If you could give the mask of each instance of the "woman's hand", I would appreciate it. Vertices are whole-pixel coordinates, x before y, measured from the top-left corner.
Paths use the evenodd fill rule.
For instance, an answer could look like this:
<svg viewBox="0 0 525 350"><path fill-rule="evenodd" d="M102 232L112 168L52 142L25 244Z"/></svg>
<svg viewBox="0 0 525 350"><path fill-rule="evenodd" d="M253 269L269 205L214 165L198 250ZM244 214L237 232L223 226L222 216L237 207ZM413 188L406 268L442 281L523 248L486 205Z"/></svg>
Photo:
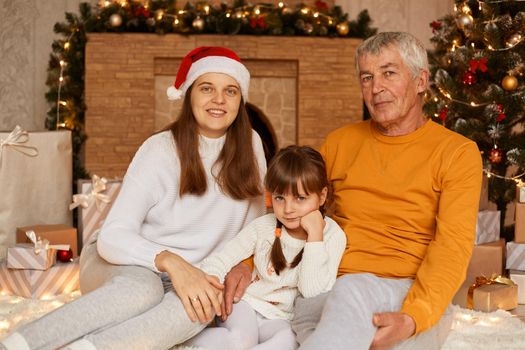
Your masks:
<svg viewBox="0 0 525 350"><path fill-rule="evenodd" d="M323 216L319 210L315 210L300 218L300 224L306 232L308 236L307 239L308 242L323 241L323 234L325 223Z"/></svg>
<svg viewBox="0 0 525 350"><path fill-rule="evenodd" d="M167 272L171 279L175 291L182 302L186 312L192 322L198 321L204 323L211 321L216 313L219 317L221 313L222 292L224 285L220 284L218 278L207 274L187 262L179 256L168 251L163 251L156 256L155 260L155 264L158 270L162 272Z"/></svg>

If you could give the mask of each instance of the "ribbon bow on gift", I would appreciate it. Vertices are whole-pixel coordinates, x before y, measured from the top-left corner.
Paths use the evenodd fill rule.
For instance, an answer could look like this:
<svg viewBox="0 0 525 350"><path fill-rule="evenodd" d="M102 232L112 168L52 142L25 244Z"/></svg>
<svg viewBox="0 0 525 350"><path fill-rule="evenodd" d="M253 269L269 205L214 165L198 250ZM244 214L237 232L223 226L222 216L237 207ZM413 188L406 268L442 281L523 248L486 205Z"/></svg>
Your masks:
<svg viewBox="0 0 525 350"><path fill-rule="evenodd" d="M473 307L473 293L475 289L483 285L488 285L498 283L498 284L511 285L509 286L515 285L515 282L510 279L497 274L493 274L490 278L484 276L480 276L476 277L475 283L474 283L469 287L467 297L467 308L472 309Z"/></svg>
<svg viewBox="0 0 525 350"><path fill-rule="evenodd" d="M10 147L15 150L27 156L34 157L38 155L38 151L36 147L24 145L29 139L28 132L23 130L18 124L12 132L8 135L6 139L0 139L0 168L2 163L2 155L4 148Z"/></svg>
<svg viewBox="0 0 525 350"><path fill-rule="evenodd" d="M93 175L92 180L92 189L90 193L86 194L77 194L73 195L73 203L70 204L69 209L71 210L79 206L85 209L91 204L94 199L98 211L100 209L101 202L107 203L111 203L111 199L108 195L101 193L106 191L106 187L107 179L103 177L102 178L96 175Z"/></svg>
<svg viewBox="0 0 525 350"><path fill-rule="evenodd" d="M26 231L26 235L30 241L34 244L34 252L37 256L42 250L54 249L59 250L64 250L68 251L70 249L70 245L66 244L58 245L50 245L48 240L47 239L41 240L43 239L37 239L36 234L33 230L29 230L31 231Z"/></svg>

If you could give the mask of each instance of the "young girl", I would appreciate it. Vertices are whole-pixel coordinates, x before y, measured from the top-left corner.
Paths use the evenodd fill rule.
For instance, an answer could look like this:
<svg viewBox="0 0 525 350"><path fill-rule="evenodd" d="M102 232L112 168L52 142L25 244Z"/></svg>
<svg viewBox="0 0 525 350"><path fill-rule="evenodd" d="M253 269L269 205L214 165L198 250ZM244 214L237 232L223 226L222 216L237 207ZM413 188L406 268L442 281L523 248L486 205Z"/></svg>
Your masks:
<svg viewBox="0 0 525 350"><path fill-rule="evenodd" d="M120 192L103 226L97 241L83 248L80 264L80 281L82 297L15 331L0 342L0 349L32 349L47 350L60 348L67 344L69 349L129 349L165 350L195 335L217 314L221 314L220 297L222 287L213 278L194 266L210 254L219 250L249 222L264 213L263 181L266 165L261 140L251 128L244 103L248 96L250 73L233 51L220 47L201 47L192 51L183 59L174 84L168 91L170 99L184 98L180 117L165 130L152 136L140 147L128 169Z"/></svg>
<svg viewBox="0 0 525 350"><path fill-rule="evenodd" d="M346 236L340 227L331 219L322 215L328 191L328 183L324 161L318 152L307 146L289 146L278 153L270 164L265 181L266 189L271 193L274 213L255 219L219 252L211 255L202 262L201 268L221 281L231 268L247 257L254 255L254 269L252 282L240 302L234 306L233 313L218 327L206 329L185 344L202 347L208 350L221 349L261 349L284 350L296 348L295 336L289 323L293 316L293 307L296 296L300 293L305 297L312 297L330 290L335 282L338 265L346 245Z"/></svg>

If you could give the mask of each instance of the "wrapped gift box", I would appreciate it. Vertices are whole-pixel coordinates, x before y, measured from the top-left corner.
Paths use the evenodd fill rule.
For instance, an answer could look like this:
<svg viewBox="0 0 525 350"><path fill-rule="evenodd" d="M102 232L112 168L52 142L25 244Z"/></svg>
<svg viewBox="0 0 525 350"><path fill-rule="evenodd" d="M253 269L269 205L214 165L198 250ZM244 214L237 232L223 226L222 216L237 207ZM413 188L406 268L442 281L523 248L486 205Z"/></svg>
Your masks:
<svg viewBox="0 0 525 350"><path fill-rule="evenodd" d="M489 312L499 309L506 310L510 310L516 308L518 305L518 285L512 285L497 283L480 285L472 290L472 304L469 306L468 299L469 288L474 284L464 282L452 300L452 304L458 305L465 308L471 307L475 310Z"/></svg>
<svg viewBox="0 0 525 350"><path fill-rule="evenodd" d="M491 312L498 309L509 310L516 308L518 305L517 299L518 295L518 285L509 285L496 283L494 284L483 285L474 289L473 294L473 309L485 312Z"/></svg>
<svg viewBox="0 0 525 350"><path fill-rule="evenodd" d="M520 203L525 203L525 186L518 186L517 189L517 201Z"/></svg>
<svg viewBox="0 0 525 350"><path fill-rule="evenodd" d="M518 288L518 297L517 295L518 304L525 304L525 271L514 270L510 270L510 279L514 281L517 284Z"/></svg>
<svg viewBox="0 0 525 350"><path fill-rule="evenodd" d="M516 203L515 210L515 235L514 242L519 243L525 243L525 203Z"/></svg>
<svg viewBox="0 0 525 350"><path fill-rule="evenodd" d="M86 244L92 235L101 228L112 206L118 195L122 184L122 180L106 180L102 178L100 179L105 181L103 185L96 185L96 181L92 180L78 180L78 193L85 195L85 207L81 206L79 208L79 217L78 215L79 230L81 233L81 245ZM93 188L99 188L93 193Z"/></svg>
<svg viewBox="0 0 525 350"><path fill-rule="evenodd" d="M470 284L474 283L477 276L490 276L494 274L498 275L502 273L504 264L505 248L505 242L503 238L496 241L475 246L474 245L472 255L469 264L465 281L466 283Z"/></svg>
<svg viewBox="0 0 525 350"><path fill-rule="evenodd" d="M46 270L55 264L56 260L56 249L41 249L36 252L34 244L22 243L23 244L18 244L13 247L9 247L7 251L7 267L13 269L25 269Z"/></svg>
<svg viewBox="0 0 525 350"><path fill-rule="evenodd" d="M71 226L59 224L61 225L36 225L16 228L16 243L29 243L30 241L26 234L27 231L34 231L37 237L48 240L50 244L56 245L67 244L69 245L73 252L73 257L77 257L79 252L78 250L77 235L77 230Z"/></svg>
<svg viewBox="0 0 525 350"><path fill-rule="evenodd" d="M78 259L73 262L65 263L58 263L44 271L40 270L28 270L8 269L5 264L0 264L0 292L12 295L16 295L27 298L38 298L40 299L64 293L69 293L75 290L79 289L79 265Z"/></svg>
<svg viewBox="0 0 525 350"><path fill-rule="evenodd" d="M476 229L476 237L475 244L477 245L497 241L500 237L500 211L494 211L484 210L479 212L478 211L478 215Z"/></svg>
<svg viewBox="0 0 525 350"><path fill-rule="evenodd" d="M483 173L482 182L482 186L480 194L479 211L483 211L489 209L489 205L488 186L488 180L487 176Z"/></svg>
<svg viewBox="0 0 525 350"><path fill-rule="evenodd" d="M31 132L26 133L17 127L11 132L0 132L1 153L0 164L0 191L2 198L0 202L0 261L6 257L8 246L12 246L15 242L15 228L32 223L38 223L47 224L52 223L71 224L72 220L68 206L72 191L72 159L71 132L66 130L56 131Z"/></svg>
<svg viewBox="0 0 525 350"><path fill-rule="evenodd" d="M508 242L506 248L507 259L506 260L506 269L520 270L525 271L525 244L523 244L512 242Z"/></svg>

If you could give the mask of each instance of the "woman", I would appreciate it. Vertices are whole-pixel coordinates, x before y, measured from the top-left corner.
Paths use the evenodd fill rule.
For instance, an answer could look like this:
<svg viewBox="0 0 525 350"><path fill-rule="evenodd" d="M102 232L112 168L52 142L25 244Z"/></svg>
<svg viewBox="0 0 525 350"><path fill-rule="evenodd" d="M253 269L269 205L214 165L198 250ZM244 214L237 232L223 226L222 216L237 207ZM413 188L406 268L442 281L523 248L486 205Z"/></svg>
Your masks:
<svg viewBox="0 0 525 350"><path fill-rule="evenodd" d="M221 315L221 283L193 266L228 242L247 223L264 213L262 186L266 165L260 138L252 131L244 105L248 92L250 74L235 53L222 47L201 47L190 52L182 61L174 86L167 89L170 99L184 98L182 110L178 120L165 130L151 137L140 147L128 169L119 195L96 241L84 248L81 258L81 281L82 297L23 327L3 340L2 344L8 349L54 349L68 344L68 349L166 349L195 335L216 315Z"/></svg>

